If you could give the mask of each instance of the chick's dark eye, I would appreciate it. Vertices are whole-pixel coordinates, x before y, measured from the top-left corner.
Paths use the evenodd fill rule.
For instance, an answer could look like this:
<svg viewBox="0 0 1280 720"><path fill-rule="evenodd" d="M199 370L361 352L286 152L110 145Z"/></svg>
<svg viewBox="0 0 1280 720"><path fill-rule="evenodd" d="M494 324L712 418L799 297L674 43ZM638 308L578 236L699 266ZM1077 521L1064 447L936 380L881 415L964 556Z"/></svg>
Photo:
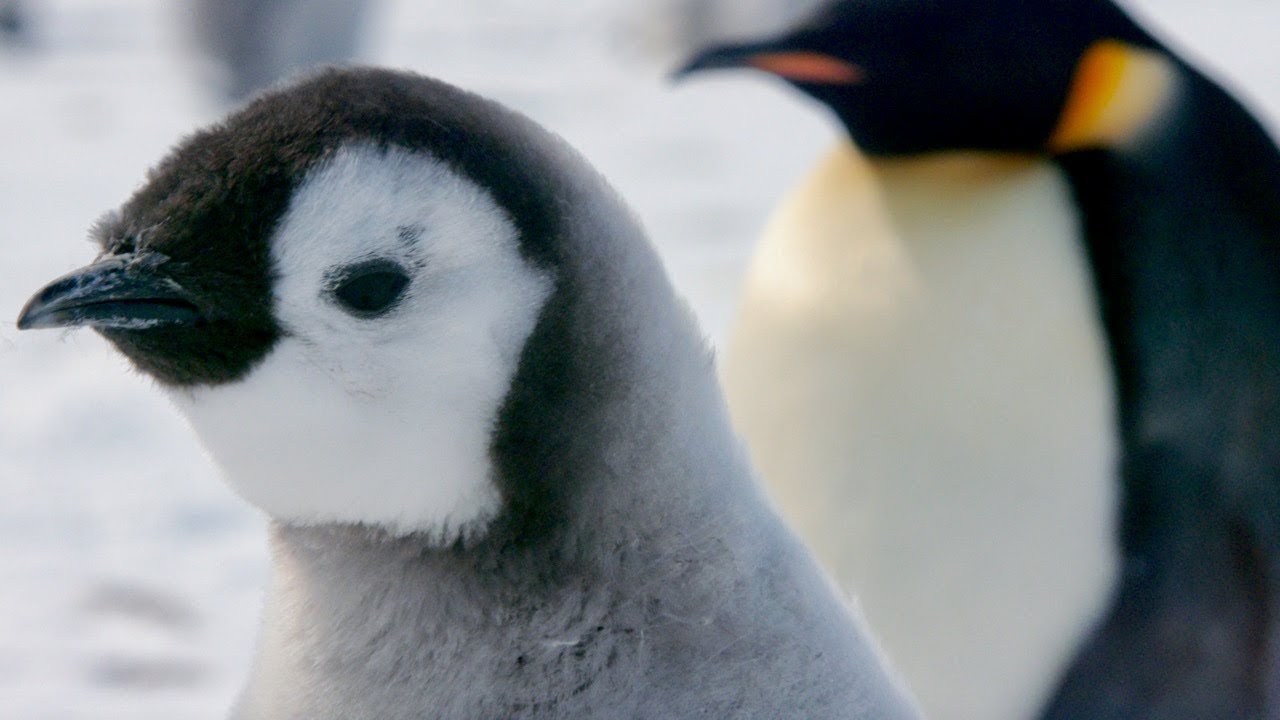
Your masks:
<svg viewBox="0 0 1280 720"><path fill-rule="evenodd" d="M328 285L333 299L347 312L360 318L371 318L380 316L390 311L401 299L410 281L410 276L404 268L393 261L379 259L366 261L336 269L331 273Z"/></svg>

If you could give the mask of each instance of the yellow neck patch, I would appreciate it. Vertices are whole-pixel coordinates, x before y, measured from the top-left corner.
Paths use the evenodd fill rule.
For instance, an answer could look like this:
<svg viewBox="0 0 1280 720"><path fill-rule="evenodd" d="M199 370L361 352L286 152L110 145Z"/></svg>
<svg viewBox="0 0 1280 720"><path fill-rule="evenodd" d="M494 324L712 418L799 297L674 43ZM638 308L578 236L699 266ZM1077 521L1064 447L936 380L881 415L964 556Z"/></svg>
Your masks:
<svg viewBox="0 0 1280 720"><path fill-rule="evenodd" d="M1163 54L1112 40L1102 40L1093 44L1080 59L1058 124L1047 144L1052 152L1064 152L1092 147L1116 146L1135 137L1165 108L1172 94L1176 72L1171 60Z"/></svg>

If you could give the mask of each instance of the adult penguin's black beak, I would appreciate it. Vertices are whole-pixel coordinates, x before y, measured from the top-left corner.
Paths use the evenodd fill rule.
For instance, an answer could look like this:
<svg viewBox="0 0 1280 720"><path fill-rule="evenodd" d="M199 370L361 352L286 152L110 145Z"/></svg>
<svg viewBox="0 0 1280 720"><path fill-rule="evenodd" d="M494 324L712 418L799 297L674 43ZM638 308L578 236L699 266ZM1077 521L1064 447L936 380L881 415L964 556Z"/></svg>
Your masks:
<svg viewBox="0 0 1280 720"><path fill-rule="evenodd" d="M698 53L672 74L673 80L681 80L694 73L717 69L752 68L765 71L794 82L812 84L859 84L865 77L865 72L860 66L823 53L801 49L792 49L775 42L715 46Z"/></svg>

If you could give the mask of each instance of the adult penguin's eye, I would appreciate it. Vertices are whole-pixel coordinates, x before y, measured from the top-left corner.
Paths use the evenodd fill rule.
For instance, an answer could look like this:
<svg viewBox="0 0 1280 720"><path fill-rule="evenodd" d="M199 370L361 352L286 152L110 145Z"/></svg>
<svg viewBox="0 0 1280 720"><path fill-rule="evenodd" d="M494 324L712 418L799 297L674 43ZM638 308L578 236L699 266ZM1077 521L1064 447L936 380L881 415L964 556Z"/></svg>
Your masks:
<svg viewBox="0 0 1280 720"><path fill-rule="evenodd" d="M402 298L411 280L407 271L398 263L384 259L373 259L338 268L330 273L328 285L330 295L343 310L356 317L370 319L384 315L393 309Z"/></svg>

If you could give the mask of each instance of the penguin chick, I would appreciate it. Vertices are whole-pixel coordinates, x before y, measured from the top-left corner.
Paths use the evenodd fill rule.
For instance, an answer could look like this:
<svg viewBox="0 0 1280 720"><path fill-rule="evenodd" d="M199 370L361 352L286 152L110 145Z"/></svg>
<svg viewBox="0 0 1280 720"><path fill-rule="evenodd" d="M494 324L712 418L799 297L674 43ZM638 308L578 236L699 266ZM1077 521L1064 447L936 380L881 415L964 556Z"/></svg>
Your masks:
<svg viewBox="0 0 1280 720"><path fill-rule="evenodd" d="M1062 501L1076 488L1042 491L1033 465L1024 486L972 474L959 462L917 484L911 471L957 438L989 450L981 458L1016 463L1035 458L1026 427L1091 437L1075 420L1065 423L1048 389L1063 386L1097 398L1109 393L1062 380L1094 374L1050 373L1047 384L1025 384L1020 398L1035 412L1012 424L981 407L943 435L913 434L912 426L875 426L876 406L846 410L872 418L866 443L908 446L901 436L916 438L914 455L901 456L904 482L883 485L887 507L900 497L915 497L933 513L900 545L896 518L845 546L836 562L874 594L873 571L915 573L918 558L961 553L973 538L1005 538L996 552L1043 558L1022 589L992 597L984 624L952 609L993 586L964 569L918 579L912 597L938 632L910 635L909 614L893 597L867 598L869 619L875 628L878 608L895 607L903 633L884 634L890 655L904 642L937 660L937 642L955 642L975 661L903 665L927 712L939 718L1027 717L1040 705L1047 719L1275 717L1280 668L1275 609L1280 587L1280 361L1280 154L1258 122L1234 99L1107 0L891 0L844 0L777 38L709 49L685 68L754 67L778 76L829 107L866 155L883 185L889 211L914 223L969 214L979 181L962 186L936 164L941 153L1012 154L1053 167L1064 188L1054 205L1026 206L1044 225L999 240L1007 248L983 263L938 264L970 246L986 252L993 238L930 236L935 243L892 247L895 257L926 280L901 295L937 304L941 318L991 306L982 285L956 271L987 265L994 283L1019 262L1008 249L1044 253L1045 239L1078 236L1098 300L1093 315L1103 328L1116 397L1115 417L1105 423L1119 444L1118 573L1094 628L1059 626L1083 638L1072 660L1061 631L1040 642L1034 683L987 673L990 637L1020 637L1030 618L1074 604L1081 624L1088 619L1087 590L1101 579L1100 531L1098 494ZM889 293L884 324L835 336L855 335L865 344L848 354L840 346L758 375L778 379L776 389L756 384L734 398L784 396L792 377L852 373L883 336L908 340L884 353L926 371L987 350L980 341L937 345L928 333L897 332L899 297ZM836 473L770 477L774 486L810 487L810 507L839 507L841 493L866 498L857 512L874 516L881 507L874 489L846 486L861 458L820 446L800 463L764 459L772 447L808 449L790 430L804 424L789 413L755 409L783 437L748 437L763 467L815 467ZM1063 358L1046 344L1025 346L1025 365L1001 362L980 382L1019 377ZM1036 331L1089 340L1090 330L1075 315L1041 315ZM892 196L892 169L907 163L929 171L916 176L916 202ZM1008 334L1024 337L1033 308L1019 291L995 317L1022 322ZM769 329L794 329L809 321L758 315L751 348L768 348ZM1059 518L1077 517L1078 541L1054 533L1065 526L1025 521L1055 509ZM971 507L987 515L980 534L946 534ZM807 528L813 535L849 535L830 510ZM991 694L993 711L967 714L955 678L962 692ZM1069 567L1056 561L1077 542L1095 560ZM857 176L857 162L833 161L835 177ZM952 388L961 377L923 374L933 387ZM791 240L793 250L822 230L801 229ZM1064 466L1046 455L1042 472L1059 474ZM826 184L827 210L835 213L837 192ZM1063 593L1027 595L1056 581ZM931 183L932 202L919 202L921 183ZM1078 482L1096 488L1097 476L1081 471ZM973 288L971 297L946 295L955 286ZM1046 285L1040 274L1026 274L1026 285ZM925 428L935 426L929 410L920 411ZM1065 276L1078 275L1073 262L1062 262ZM939 403L931 414L945 416L954 410ZM866 428L847 422L850 437ZM1083 455L1101 445L1080 444Z"/></svg>
<svg viewBox="0 0 1280 720"><path fill-rule="evenodd" d="M125 206L96 227L103 253L94 263L49 284L22 311L19 327L94 327L175 400L234 489L270 515L273 569L257 658L235 718L359 719L460 718L915 718L915 712L854 617L762 497L728 423L707 349L633 217L600 177L559 140L511 111L435 80L387 70L329 70L266 97L180 144Z"/></svg>

